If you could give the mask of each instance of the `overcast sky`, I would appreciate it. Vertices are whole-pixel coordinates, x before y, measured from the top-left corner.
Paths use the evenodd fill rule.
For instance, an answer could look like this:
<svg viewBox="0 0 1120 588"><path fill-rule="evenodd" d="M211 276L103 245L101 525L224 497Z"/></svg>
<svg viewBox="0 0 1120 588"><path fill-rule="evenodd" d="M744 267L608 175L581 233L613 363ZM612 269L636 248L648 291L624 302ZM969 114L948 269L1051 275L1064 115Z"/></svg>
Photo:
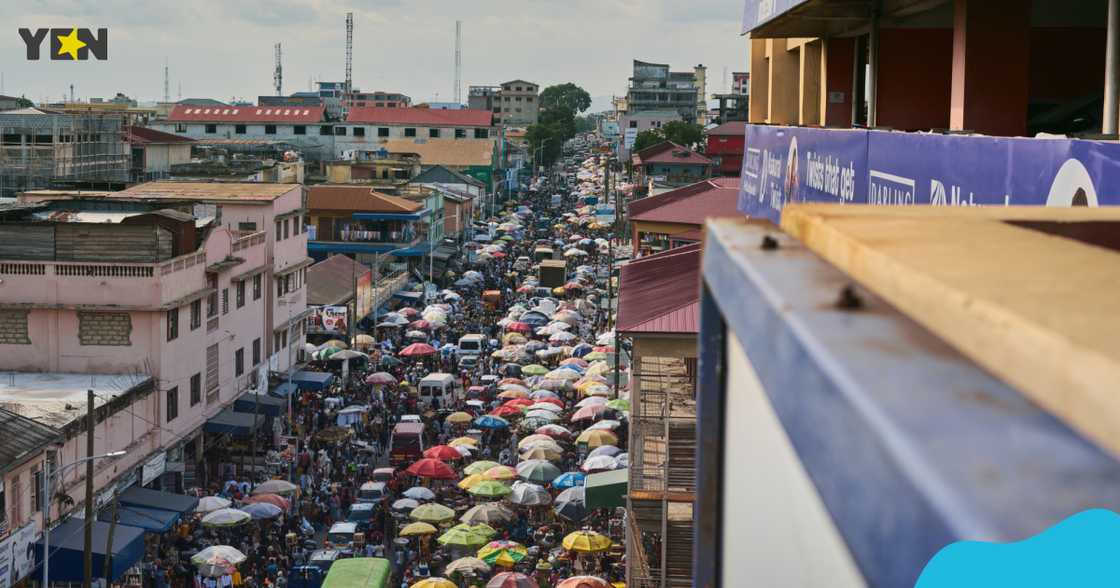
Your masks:
<svg viewBox="0 0 1120 588"><path fill-rule="evenodd" d="M110 97L119 91L142 101L163 99L163 59L169 61L171 98L184 97L247 98L273 93L273 44L283 43L284 94L308 89L309 80L342 80L344 76L345 12L355 12L353 76L355 86L364 90L402 91L416 102L453 99L455 19L463 20L462 74L464 98L467 85L524 79L544 85L573 81L597 98L595 107L606 108L605 96L624 94L632 58L668 63L677 71L702 63L709 67L708 93L723 91L722 73L746 69L746 39L737 35L743 0L267 0L157 0L0 0L0 20L8 30L0 35L0 71L4 76L3 94L60 100L73 82L77 98ZM109 27L109 61L26 61L18 27Z"/></svg>

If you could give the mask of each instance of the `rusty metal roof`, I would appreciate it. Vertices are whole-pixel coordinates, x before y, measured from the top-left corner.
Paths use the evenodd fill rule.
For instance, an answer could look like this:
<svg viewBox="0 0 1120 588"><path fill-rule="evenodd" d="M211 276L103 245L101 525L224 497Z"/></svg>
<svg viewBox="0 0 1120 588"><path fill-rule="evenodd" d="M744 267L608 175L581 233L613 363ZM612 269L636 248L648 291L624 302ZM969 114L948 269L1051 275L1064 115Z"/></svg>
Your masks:
<svg viewBox="0 0 1120 588"><path fill-rule="evenodd" d="M621 267L619 292L618 331L622 333L655 333L694 334L699 332L699 287L702 244L695 244L669 250L661 253L637 259Z"/></svg>
<svg viewBox="0 0 1120 588"><path fill-rule="evenodd" d="M259 202L269 202L292 191L301 189L300 184L254 183L193 182L158 181L140 184L119 192L106 193L105 197L114 198L189 200L209 200Z"/></svg>
<svg viewBox="0 0 1120 588"><path fill-rule="evenodd" d="M706 218L713 217L743 216L738 209L738 188L739 178L712 178L660 194L631 201L628 205L628 218L632 221L675 223L702 226Z"/></svg>

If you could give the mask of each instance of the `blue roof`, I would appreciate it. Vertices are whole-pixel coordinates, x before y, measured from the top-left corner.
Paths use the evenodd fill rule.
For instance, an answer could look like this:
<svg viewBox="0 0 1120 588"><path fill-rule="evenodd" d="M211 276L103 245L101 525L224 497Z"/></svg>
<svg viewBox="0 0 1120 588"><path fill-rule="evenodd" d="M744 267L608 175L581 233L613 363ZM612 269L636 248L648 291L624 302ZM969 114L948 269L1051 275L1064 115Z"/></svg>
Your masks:
<svg viewBox="0 0 1120 588"><path fill-rule="evenodd" d="M333 374L326 372L297 371L292 377L292 381L301 389L314 390L322 390L328 387L333 380Z"/></svg>
<svg viewBox="0 0 1120 588"><path fill-rule="evenodd" d="M83 582L84 536L82 519L72 518L51 529L49 580L53 582ZM122 524L117 524L113 533L110 566L110 575L113 581L120 579L128 569L138 563L145 554L144 529ZM103 574L110 524L99 521L91 521L91 549L93 568L99 576ZM38 539L35 561L42 562L42 539ZM37 578L41 577L41 566L32 576Z"/></svg>
<svg viewBox="0 0 1120 588"><path fill-rule="evenodd" d="M383 253L391 251L397 247L391 244L362 243L352 242L328 242L312 241L307 244L309 253L320 253L324 254L335 253Z"/></svg>
<svg viewBox="0 0 1120 588"><path fill-rule="evenodd" d="M167 510L129 505L119 505L117 512L117 520L118 524L136 527L152 532L161 533L169 531L179 518L179 513ZM112 523L112 509L106 509L100 513L97 520L108 523Z"/></svg>

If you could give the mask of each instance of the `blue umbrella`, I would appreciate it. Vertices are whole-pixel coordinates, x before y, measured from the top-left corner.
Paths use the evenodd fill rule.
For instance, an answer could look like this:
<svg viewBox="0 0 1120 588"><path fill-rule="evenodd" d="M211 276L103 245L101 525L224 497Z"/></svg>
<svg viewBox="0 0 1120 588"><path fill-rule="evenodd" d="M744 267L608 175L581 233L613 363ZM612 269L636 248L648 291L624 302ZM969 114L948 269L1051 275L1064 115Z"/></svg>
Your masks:
<svg viewBox="0 0 1120 588"><path fill-rule="evenodd" d="M573 348L572 356L577 357L582 357L592 352L594 347L589 344L585 343L581 343Z"/></svg>
<svg viewBox="0 0 1120 588"><path fill-rule="evenodd" d="M502 418L492 415L484 415L474 420L474 426L484 429L503 429L509 427L509 422Z"/></svg>
<svg viewBox="0 0 1120 588"><path fill-rule="evenodd" d="M573 472L564 473L554 479L551 484L553 488L560 489L566 489L578 486L583 486L585 482L585 474L581 472Z"/></svg>
<svg viewBox="0 0 1120 588"><path fill-rule="evenodd" d="M274 504L264 502L260 502L247 505L239 509L247 513L254 519L265 519L277 517L282 513L282 509Z"/></svg>

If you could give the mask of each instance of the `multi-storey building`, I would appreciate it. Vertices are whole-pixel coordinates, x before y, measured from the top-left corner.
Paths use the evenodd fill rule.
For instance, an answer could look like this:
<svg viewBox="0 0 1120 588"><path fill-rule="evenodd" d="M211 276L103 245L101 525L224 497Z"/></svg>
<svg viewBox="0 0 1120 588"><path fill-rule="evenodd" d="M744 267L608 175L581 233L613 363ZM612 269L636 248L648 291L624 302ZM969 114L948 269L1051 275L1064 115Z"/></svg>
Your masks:
<svg viewBox="0 0 1120 588"><path fill-rule="evenodd" d="M332 157L335 133L347 131L326 123L326 106L284 106L278 107L256 106L237 107L233 106L208 107L179 104L173 107L167 119L154 122L149 126L154 129L194 139L200 142L237 145L252 142L271 142L288 144L302 152L305 159L315 161Z"/></svg>
<svg viewBox="0 0 1120 588"><path fill-rule="evenodd" d="M423 108L367 108L354 108L348 115L345 123L338 126L335 132L335 157L342 157L349 151L365 149L375 149L390 141L401 139L426 143L459 140L487 139L498 136L493 124L493 117L489 111L467 109L461 110L443 110Z"/></svg>
<svg viewBox="0 0 1120 588"><path fill-rule="evenodd" d="M706 90L706 67L698 64L691 72L671 72L668 64L657 64L633 60L633 74L630 79L626 100L627 111L633 113L648 110L661 110L670 109L677 110L685 121L703 122L707 110L704 98Z"/></svg>
<svg viewBox="0 0 1120 588"><path fill-rule="evenodd" d="M539 116L539 86L523 80L514 80L501 84L501 89L497 98L500 102L501 112L495 116L498 123L507 126L528 126L537 123ZM496 102L495 107L499 106Z"/></svg>
<svg viewBox="0 0 1120 588"><path fill-rule="evenodd" d="M498 116L501 112L501 108L499 95L501 91L501 86L489 86L473 85L468 88L468 109L489 111Z"/></svg>

